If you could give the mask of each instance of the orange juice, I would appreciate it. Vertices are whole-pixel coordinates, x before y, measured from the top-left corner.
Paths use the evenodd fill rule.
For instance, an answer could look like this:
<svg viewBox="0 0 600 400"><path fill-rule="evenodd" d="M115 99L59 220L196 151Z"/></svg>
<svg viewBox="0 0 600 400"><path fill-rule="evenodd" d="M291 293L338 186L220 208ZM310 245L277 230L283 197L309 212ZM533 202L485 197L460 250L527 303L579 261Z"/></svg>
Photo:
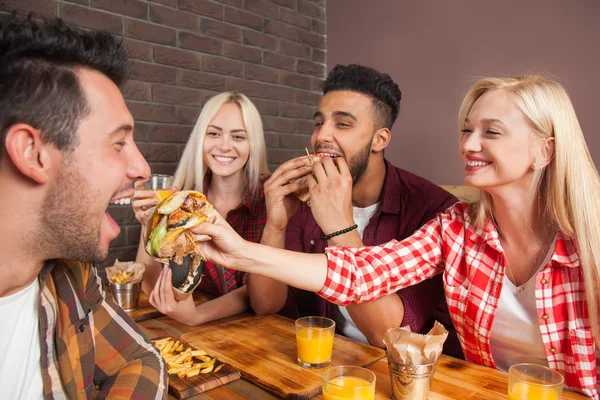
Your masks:
<svg viewBox="0 0 600 400"><path fill-rule="evenodd" d="M159 199L159 201L161 201L168 197L170 194L171 196L172 191L168 189L155 189L154 191Z"/></svg>
<svg viewBox="0 0 600 400"><path fill-rule="evenodd" d="M374 394L375 388L373 384L365 379L359 377L349 376L341 376L333 379L324 385L322 396L324 400L374 400Z"/></svg>
<svg viewBox="0 0 600 400"><path fill-rule="evenodd" d="M327 328L303 328L298 331L296 335L298 358L305 363L316 364L320 364L328 362L331 359L334 335L333 329Z"/></svg>
<svg viewBox="0 0 600 400"><path fill-rule="evenodd" d="M508 392L509 400L559 400L561 397L557 390L560 391L563 387L547 387L519 382L518 382L513 385L512 389Z"/></svg>

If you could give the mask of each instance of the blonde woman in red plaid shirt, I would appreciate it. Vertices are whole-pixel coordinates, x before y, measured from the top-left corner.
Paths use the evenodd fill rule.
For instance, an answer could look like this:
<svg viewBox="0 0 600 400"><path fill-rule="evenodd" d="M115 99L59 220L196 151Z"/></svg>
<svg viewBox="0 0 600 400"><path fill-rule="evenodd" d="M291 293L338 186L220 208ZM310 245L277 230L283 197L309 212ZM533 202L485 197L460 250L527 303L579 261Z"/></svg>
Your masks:
<svg viewBox="0 0 600 400"><path fill-rule="evenodd" d="M243 93L225 92L213 97L204 105L184 151L174 178L174 186L181 190L201 188L208 200L237 232L249 242L259 242L266 220L266 209L263 182L269 172L266 159L266 148L261 117L255 105ZM202 277L197 290L214 295L215 299L196 306L191 295L181 302L175 299L171 283L187 276L174 277L171 268L165 268L146 253L141 243L138 249L137 260L147 265L142 289L149 295L150 303L162 313L188 325L197 325L245 311L249 306L245 283L246 273L228 269L217 263L206 262L202 267ZM136 190L133 205L138 220L142 221L145 209L155 206L158 202L153 191Z"/></svg>
<svg viewBox="0 0 600 400"><path fill-rule="evenodd" d="M482 202L469 206L461 202L428 223L409 238L380 246L353 248L329 247L324 255L290 253L282 250L247 245L220 220L216 225L204 224L195 231L212 235L215 240L202 245L201 250L210 258L234 268L275 278L290 285L313 291L338 304L368 301L442 273L447 302L467 360L495 368L504 368L528 358L547 365L563 374L567 387L598 399L597 367L599 338L600 266L600 182L568 95L558 83L538 76L484 80L476 83L467 94L460 111L460 154L465 166L464 183L483 190ZM320 191L343 190L349 179L348 167L339 157L335 173L329 159L314 166L314 177L309 180L311 195ZM517 337L521 343L509 343L512 336ZM522 359L513 357L519 348Z"/></svg>

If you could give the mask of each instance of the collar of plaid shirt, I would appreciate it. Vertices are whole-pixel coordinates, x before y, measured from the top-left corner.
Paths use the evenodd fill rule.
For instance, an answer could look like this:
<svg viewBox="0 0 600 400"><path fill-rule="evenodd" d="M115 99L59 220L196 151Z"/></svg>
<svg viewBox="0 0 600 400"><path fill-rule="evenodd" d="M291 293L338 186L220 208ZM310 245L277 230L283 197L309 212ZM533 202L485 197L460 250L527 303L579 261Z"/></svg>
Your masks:
<svg viewBox="0 0 600 400"><path fill-rule="evenodd" d="M327 249L329 271L325 284L319 295L339 304L367 301L390 293L443 273L445 296L467 360L495 368L490 345L490 334L506 268L506 262L497 231L491 222L478 229L470 221L466 203L459 203L428 223L402 242L392 241L380 246L355 249L332 247ZM541 333L550 367L562 373L568 386L598 400L597 376L598 357L591 331L578 253L574 242L559 233L550 262L536 274L535 293Z"/></svg>

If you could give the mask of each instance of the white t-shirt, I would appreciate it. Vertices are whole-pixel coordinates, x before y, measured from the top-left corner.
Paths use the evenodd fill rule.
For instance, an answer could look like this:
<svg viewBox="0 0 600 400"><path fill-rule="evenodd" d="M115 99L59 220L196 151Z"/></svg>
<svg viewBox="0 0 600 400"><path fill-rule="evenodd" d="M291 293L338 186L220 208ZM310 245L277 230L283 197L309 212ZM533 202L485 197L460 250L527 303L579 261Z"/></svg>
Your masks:
<svg viewBox="0 0 600 400"><path fill-rule="evenodd" d="M0 315L2 319L0 326L0 399L43 399L43 384L41 370L41 356L38 312L39 298L39 282L37 278L27 288L6 297L0 297Z"/></svg>
<svg viewBox="0 0 600 400"><path fill-rule="evenodd" d="M544 260L530 279L518 288L505 275L497 309L495 314L490 337L490 342L493 358L499 370L507 371L513 364L526 362L548 366L548 361L542 338L538 321L535 294L535 285L537 272L547 264L553 254L556 238Z"/></svg>
<svg viewBox="0 0 600 400"><path fill-rule="evenodd" d="M349 314L345 306L337 306L334 310L334 319L344 335L358 341L368 343L367 339L359 330ZM376 212L380 204L379 202L368 207L363 208L353 207L353 213L354 221L358 226L357 230L362 240L364 231L368 224L371 218Z"/></svg>

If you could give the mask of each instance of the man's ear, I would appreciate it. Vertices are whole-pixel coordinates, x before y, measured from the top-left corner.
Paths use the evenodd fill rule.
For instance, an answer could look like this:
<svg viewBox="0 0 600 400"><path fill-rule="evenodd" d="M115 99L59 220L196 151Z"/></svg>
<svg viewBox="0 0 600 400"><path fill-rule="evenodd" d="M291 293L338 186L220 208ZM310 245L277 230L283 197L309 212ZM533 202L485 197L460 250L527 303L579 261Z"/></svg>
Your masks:
<svg viewBox="0 0 600 400"><path fill-rule="evenodd" d="M50 155L48 151L48 145L43 143L40 130L33 128L31 125L20 123L10 127L6 135L5 142L5 149L8 156L17 169L24 175L38 183L45 183L48 179L52 163Z"/></svg>
<svg viewBox="0 0 600 400"><path fill-rule="evenodd" d="M382 151L386 148L389 143L391 139L391 131L387 128L379 128L374 134L372 140L372 145L371 147L372 151L378 152Z"/></svg>

